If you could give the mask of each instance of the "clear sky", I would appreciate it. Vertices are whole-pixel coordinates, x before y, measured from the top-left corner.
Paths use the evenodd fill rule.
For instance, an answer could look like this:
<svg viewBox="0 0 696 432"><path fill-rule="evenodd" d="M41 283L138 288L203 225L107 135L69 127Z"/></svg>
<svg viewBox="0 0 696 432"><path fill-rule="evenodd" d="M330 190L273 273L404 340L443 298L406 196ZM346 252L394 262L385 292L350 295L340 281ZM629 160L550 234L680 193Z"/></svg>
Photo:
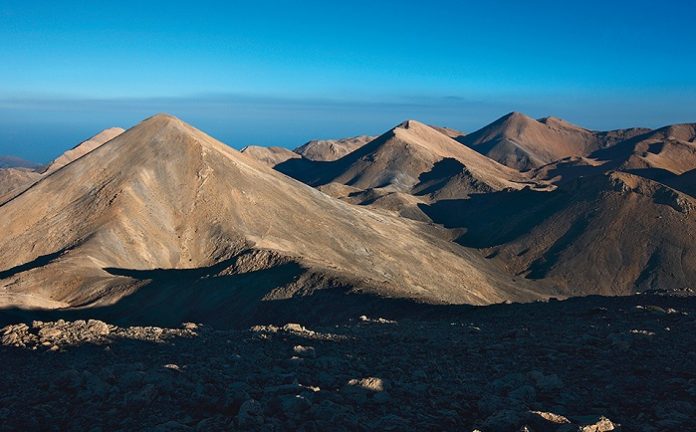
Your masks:
<svg viewBox="0 0 696 432"><path fill-rule="evenodd" d="M237 148L249 144L296 146L309 139L380 133L408 117L471 131L513 110L537 117L555 115L589 128L602 129L696 121L696 3L691 1L475 1L303 1L299 0L255 1L66 1L1 0L0 5L0 154L12 154L43 162L107 126L129 127L155 112L170 112Z"/></svg>

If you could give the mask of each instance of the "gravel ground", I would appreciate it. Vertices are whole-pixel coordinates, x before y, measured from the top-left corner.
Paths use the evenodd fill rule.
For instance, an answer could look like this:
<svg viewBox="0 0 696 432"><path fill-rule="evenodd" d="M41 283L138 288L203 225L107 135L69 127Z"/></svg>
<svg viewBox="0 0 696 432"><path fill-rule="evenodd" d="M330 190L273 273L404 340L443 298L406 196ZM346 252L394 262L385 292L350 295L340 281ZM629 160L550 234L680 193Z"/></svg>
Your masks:
<svg viewBox="0 0 696 432"><path fill-rule="evenodd" d="M310 324L262 325L242 330L220 330L188 322L178 329L151 327L119 327L98 321L52 321L11 325L1 329L0 429L23 431L127 431L302 430L306 431L377 430L548 431L696 431L696 303L693 299L639 296L623 298L588 298L557 302L496 306L396 320L364 316L330 326L315 327Z"/></svg>

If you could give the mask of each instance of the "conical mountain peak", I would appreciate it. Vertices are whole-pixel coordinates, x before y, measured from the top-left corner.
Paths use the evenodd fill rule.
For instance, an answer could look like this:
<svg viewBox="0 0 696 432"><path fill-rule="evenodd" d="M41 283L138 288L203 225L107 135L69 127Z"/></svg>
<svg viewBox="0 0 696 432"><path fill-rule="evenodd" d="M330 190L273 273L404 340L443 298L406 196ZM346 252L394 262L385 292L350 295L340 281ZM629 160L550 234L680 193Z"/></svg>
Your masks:
<svg viewBox="0 0 696 432"><path fill-rule="evenodd" d="M508 122L506 123L515 122L532 122L537 121L529 116L521 112L513 111L503 116L494 122L493 124L500 122Z"/></svg>
<svg viewBox="0 0 696 432"><path fill-rule="evenodd" d="M151 116L143 120L141 123L154 122L163 122L184 123L180 119L175 116L171 114L162 112L163 113L158 113Z"/></svg>
<svg viewBox="0 0 696 432"><path fill-rule="evenodd" d="M599 137L587 130L557 118L549 117L537 120L519 112L511 112L488 125L462 138L463 143L485 155L505 165L522 171L526 171L569 156L586 156L601 146Z"/></svg>
<svg viewBox="0 0 696 432"><path fill-rule="evenodd" d="M407 119L399 124L394 128L401 128L406 129L422 127L429 127L429 126L416 120L411 119Z"/></svg>

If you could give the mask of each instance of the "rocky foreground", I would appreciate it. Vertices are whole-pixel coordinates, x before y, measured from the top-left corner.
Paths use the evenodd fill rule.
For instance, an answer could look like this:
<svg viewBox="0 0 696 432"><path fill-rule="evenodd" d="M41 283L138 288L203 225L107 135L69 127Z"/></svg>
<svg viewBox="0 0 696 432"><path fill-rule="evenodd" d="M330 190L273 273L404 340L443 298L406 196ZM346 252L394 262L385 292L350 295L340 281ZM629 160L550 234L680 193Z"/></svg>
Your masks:
<svg viewBox="0 0 696 432"><path fill-rule="evenodd" d="M638 296L627 298L590 298L565 301L456 310L399 321L363 316L328 328L296 324L256 326L245 330L219 330L188 322L179 329L111 325L97 320L16 323L1 329L0 422L1 430L42 431L98 431L333 430L589 431L696 431L696 303L691 299Z"/></svg>

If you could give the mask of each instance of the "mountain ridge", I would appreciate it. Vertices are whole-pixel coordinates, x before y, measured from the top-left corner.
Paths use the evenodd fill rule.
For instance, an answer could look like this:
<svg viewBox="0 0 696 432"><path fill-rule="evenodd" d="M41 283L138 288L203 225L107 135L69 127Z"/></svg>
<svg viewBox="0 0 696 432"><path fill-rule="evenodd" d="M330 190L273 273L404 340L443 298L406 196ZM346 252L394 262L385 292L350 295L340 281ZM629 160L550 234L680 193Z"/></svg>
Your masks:
<svg viewBox="0 0 696 432"><path fill-rule="evenodd" d="M267 274L268 270L293 262L298 274L261 295L276 298L298 294L309 295L340 280L355 293L362 291L389 297L402 297L431 302L490 303L510 298L527 299L544 297L542 293L512 282L476 253L441 240L438 229L404 219L397 219L342 202L283 175L221 143L173 117L160 115L150 118L47 177L18 197L0 207L0 227L6 234L0 241L5 299L29 294L68 306L108 305L147 290L147 282L132 276L159 269L183 271L207 268L232 259L249 263L244 266L231 265L217 271ZM167 298L158 290L151 295L163 302ZM421 266L408 265L416 260ZM205 302L201 310L211 307Z"/></svg>

